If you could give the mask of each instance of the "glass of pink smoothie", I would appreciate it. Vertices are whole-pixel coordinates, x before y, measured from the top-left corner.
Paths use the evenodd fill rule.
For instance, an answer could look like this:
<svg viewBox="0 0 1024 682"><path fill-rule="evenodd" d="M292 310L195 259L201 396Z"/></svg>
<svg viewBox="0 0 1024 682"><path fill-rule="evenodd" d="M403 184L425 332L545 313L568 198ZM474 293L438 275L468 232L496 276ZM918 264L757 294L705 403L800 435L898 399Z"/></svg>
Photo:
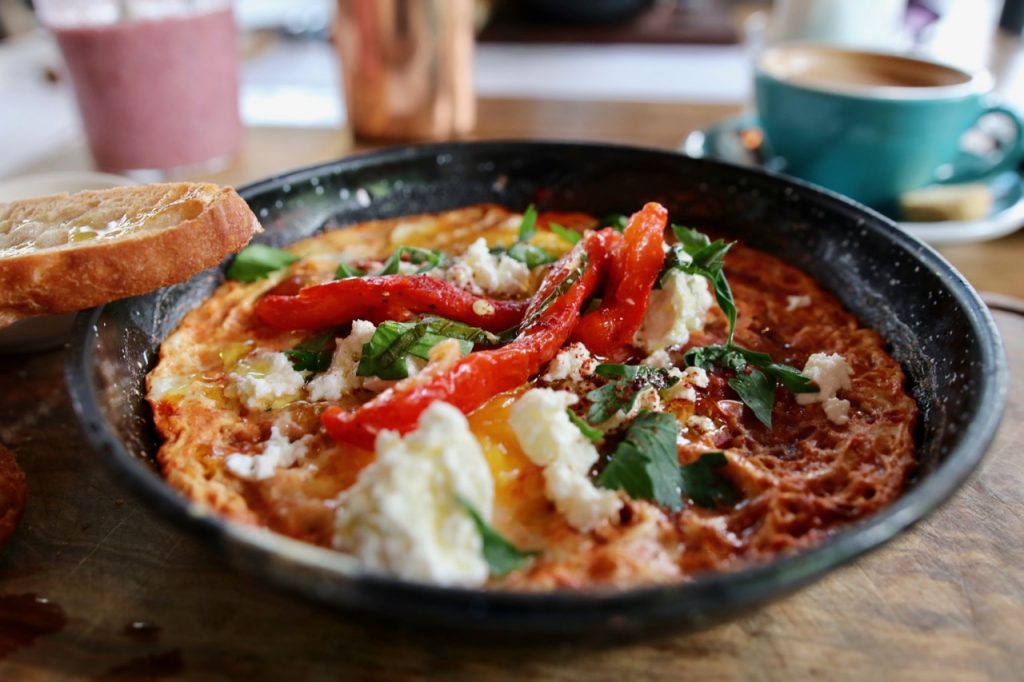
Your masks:
<svg viewBox="0 0 1024 682"><path fill-rule="evenodd" d="M230 0L35 0L43 22L54 33L69 71L93 159L100 169L153 177L166 177L183 171L223 166L237 153L242 139L238 100L238 60L237 33Z"/></svg>

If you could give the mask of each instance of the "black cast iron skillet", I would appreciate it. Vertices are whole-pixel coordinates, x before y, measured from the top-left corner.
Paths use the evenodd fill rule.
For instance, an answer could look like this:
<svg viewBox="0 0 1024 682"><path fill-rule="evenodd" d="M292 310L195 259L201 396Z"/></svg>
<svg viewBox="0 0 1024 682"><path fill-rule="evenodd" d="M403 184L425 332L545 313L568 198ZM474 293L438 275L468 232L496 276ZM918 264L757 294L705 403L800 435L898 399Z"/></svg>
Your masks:
<svg viewBox="0 0 1024 682"><path fill-rule="evenodd" d="M332 606L431 624L485 631L573 633L621 632L666 625L700 627L789 592L892 538L946 501L975 467L997 429L1006 401L1008 374L998 332L982 301L957 272L929 247L899 231L888 219L836 195L764 172L663 152L605 145L493 142L399 148L300 170L250 185L241 191L268 230L257 240L278 246L330 226L495 201L520 210L532 201L541 209L580 210L594 214L629 213L652 199L667 205L674 221L727 234L772 253L810 273L865 323L880 331L909 376L909 388L921 407L918 475L906 494L890 507L813 548L735 573L704 575L688 583L628 590L523 594L440 588L360 575L349 558L264 531L224 521L169 488L152 464L157 443L143 395L144 375L153 365L162 339L223 280L222 267L207 271L182 284L85 312L77 319L66 370L72 401L90 442L140 497L187 530L217 547L231 564Z"/></svg>

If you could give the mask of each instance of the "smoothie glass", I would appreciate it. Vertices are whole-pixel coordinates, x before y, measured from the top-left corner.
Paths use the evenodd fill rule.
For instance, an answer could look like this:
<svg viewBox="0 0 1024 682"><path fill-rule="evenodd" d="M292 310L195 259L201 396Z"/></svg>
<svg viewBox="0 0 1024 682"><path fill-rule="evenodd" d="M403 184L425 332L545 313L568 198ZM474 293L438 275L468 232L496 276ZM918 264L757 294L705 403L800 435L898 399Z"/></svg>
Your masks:
<svg viewBox="0 0 1024 682"><path fill-rule="evenodd" d="M131 174L148 179L166 177L183 171L222 167L237 153L242 138L238 102L238 59L237 36L230 0L36 0L42 21L55 35L70 74L80 114L94 161L99 169Z"/></svg>

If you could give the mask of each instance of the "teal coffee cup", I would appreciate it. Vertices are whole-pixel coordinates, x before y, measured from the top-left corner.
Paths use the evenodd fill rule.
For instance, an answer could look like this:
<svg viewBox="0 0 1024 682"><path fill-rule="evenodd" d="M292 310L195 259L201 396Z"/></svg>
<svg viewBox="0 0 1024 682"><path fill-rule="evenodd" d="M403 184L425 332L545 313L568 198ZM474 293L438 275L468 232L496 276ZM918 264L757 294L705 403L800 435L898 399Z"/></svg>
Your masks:
<svg viewBox="0 0 1024 682"><path fill-rule="evenodd" d="M883 53L849 50L804 42L774 46L761 54L755 67L755 97L765 143L765 157L772 167L823 186L884 211L894 211L902 194L938 182L963 182L979 180L1013 168L1024 158L1024 120L1019 113L996 99L988 73L970 73L935 62ZM1005 116L1013 123L1014 138L1000 149L982 156L961 151L961 139L983 116L995 113Z"/></svg>

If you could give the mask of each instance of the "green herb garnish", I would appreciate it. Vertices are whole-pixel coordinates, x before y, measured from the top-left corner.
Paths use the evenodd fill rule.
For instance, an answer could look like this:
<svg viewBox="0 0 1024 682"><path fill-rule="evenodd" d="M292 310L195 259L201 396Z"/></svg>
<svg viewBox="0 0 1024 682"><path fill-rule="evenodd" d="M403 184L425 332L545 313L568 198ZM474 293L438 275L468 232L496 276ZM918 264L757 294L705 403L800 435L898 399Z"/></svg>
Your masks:
<svg viewBox="0 0 1024 682"><path fill-rule="evenodd" d="M570 408L565 408L571 422L579 429L583 436L593 443L599 443L603 441L603 431L592 426L586 421L580 417Z"/></svg>
<svg viewBox="0 0 1024 682"><path fill-rule="evenodd" d="M492 253L500 253L504 252L507 256L524 264L530 269L543 265L555 262L557 259L544 249L540 247L524 242L517 242L507 249L500 247L492 249Z"/></svg>
<svg viewBox="0 0 1024 682"><path fill-rule="evenodd" d="M595 367L595 374L613 381L589 392L586 397L592 402L586 417L589 422L599 424L608 420L620 409L626 414L632 409L641 390L650 386L660 391L677 383L679 379L671 375L667 369L649 367L642 365L629 365L605 363Z"/></svg>
<svg viewBox="0 0 1024 682"><path fill-rule="evenodd" d="M456 501L463 510L470 516L477 528L481 538L483 555L488 564L491 574L498 577L503 576L521 567L540 552L520 550L486 522L472 505L460 497L456 497Z"/></svg>
<svg viewBox="0 0 1024 682"><path fill-rule="evenodd" d="M363 271L342 261L337 268L334 279L337 280L355 277L361 277L367 274Z"/></svg>
<svg viewBox="0 0 1024 682"><path fill-rule="evenodd" d="M724 453L719 450L702 454L696 461L680 468L682 492L697 505L707 508L714 508L725 505L733 505L741 499L741 495L732 482L717 471L727 465L728 461Z"/></svg>
<svg viewBox="0 0 1024 682"><path fill-rule="evenodd" d="M441 252L423 248L401 245L384 262L380 270L372 274L378 276L396 275L400 273L400 266L403 261L403 256L408 256L408 262L422 266L416 270L414 274L424 274L435 268L444 266L447 261L446 255ZM334 280L344 279L352 277L362 277L370 274L343 262L338 265Z"/></svg>
<svg viewBox="0 0 1024 682"><path fill-rule="evenodd" d="M672 246L666 258L666 265L658 282L659 287L669 271L679 270L688 274L705 276L712 285L717 302L729 321L729 329L728 344L732 343L735 329L736 309L732 293L723 271L724 257L734 243L727 243L720 239L713 242L705 235L690 228L672 224L672 229L679 243Z"/></svg>
<svg viewBox="0 0 1024 682"><path fill-rule="evenodd" d="M538 215L534 206L531 203L526 209L523 214L518 233L518 242L526 242L530 240L536 232L536 223Z"/></svg>
<svg viewBox="0 0 1024 682"><path fill-rule="evenodd" d="M498 343L498 337L476 327L437 317L429 317L413 322L386 321L378 325L370 341L364 345L357 369L357 376L375 376L385 379L402 379L408 376L407 358L411 356L427 360L431 349L445 339L452 338L458 341L463 354L469 353L476 343L490 345Z"/></svg>
<svg viewBox="0 0 1024 682"><path fill-rule="evenodd" d="M738 395L743 403L749 407L757 419L770 429L772 428L772 412L775 396L776 382L757 369L752 369L748 372L737 372L735 376L728 380L728 384Z"/></svg>
<svg viewBox="0 0 1024 682"><path fill-rule="evenodd" d="M713 242L705 235L693 229L673 224L672 229L678 241L666 256L666 264L659 282L672 270L680 270L688 274L704 276L712 283L717 302L728 319L729 329L726 344L689 349L683 358L687 365L710 369L715 365L734 372L736 376L729 380L728 384L751 410L757 419L768 428L772 428L772 410L775 398L776 387L780 384L793 393L815 392L819 388L797 369L787 365L773 362L770 355L741 347L734 342L737 312L734 299L723 269L725 255L733 244L720 239Z"/></svg>
<svg viewBox="0 0 1024 682"><path fill-rule="evenodd" d="M503 254L526 265L530 269L543 265L555 262L556 258L542 248L528 243L536 233L537 212L532 203L524 212L520 225L516 242L511 247L497 246L490 249L491 254Z"/></svg>
<svg viewBox="0 0 1024 682"><path fill-rule="evenodd" d="M676 511L682 507L681 490L682 483L676 443L680 429L675 417L669 413L641 412L629 428L623 440L618 444L608 464L597 479L597 484L603 488L624 490L631 498L651 500Z"/></svg>
<svg viewBox="0 0 1024 682"><path fill-rule="evenodd" d="M238 253L226 273L227 278L241 282L250 283L266 277L273 272L284 268L297 261L299 257L287 251L261 244L252 244Z"/></svg>
<svg viewBox="0 0 1024 682"><path fill-rule="evenodd" d="M398 274L403 255L408 256L408 261L421 266L414 274L423 274L446 263L447 257L441 252L423 248L403 245L394 251L384 263L382 268L375 275L381 276Z"/></svg>
<svg viewBox="0 0 1024 682"><path fill-rule="evenodd" d="M767 428L772 428L772 412L777 384L780 384L792 393L802 393L817 392L818 386L792 366L773 362L768 354L750 350L733 344L724 346L719 345L691 348L684 356L684 362L689 366L696 366L709 369L716 365L735 372L736 376L728 381L729 385Z"/></svg>
<svg viewBox="0 0 1024 682"><path fill-rule="evenodd" d="M556 234L560 238L573 246L582 239L582 234L575 230L570 229L556 223L551 223L549 227L552 233Z"/></svg>
<svg viewBox="0 0 1024 682"><path fill-rule="evenodd" d="M330 332L302 342L291 349L284 351L296 371L324 372L331 366L333 352L329 349L335 337L334 332Z"/></svg>

